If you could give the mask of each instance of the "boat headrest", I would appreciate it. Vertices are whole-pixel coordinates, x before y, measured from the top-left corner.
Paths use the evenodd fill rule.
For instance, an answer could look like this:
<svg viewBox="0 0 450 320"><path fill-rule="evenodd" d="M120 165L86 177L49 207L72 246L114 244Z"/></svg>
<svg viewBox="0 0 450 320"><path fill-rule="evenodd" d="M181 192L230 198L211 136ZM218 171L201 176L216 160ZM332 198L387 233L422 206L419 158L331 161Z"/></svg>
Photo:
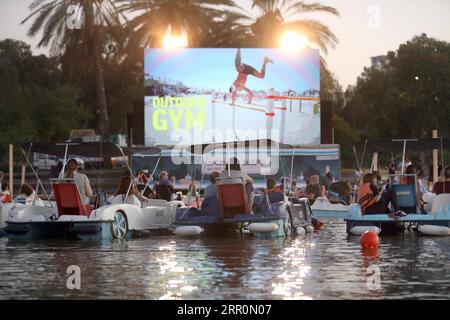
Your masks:
<svg viewBox="0 0 450 320"><path fill-rule="evenodd" d="M240 178L234 178L224 177L226 178L220 177L218 181L218 185L231 184L242 184L243 182L244 181Z"/></svg>

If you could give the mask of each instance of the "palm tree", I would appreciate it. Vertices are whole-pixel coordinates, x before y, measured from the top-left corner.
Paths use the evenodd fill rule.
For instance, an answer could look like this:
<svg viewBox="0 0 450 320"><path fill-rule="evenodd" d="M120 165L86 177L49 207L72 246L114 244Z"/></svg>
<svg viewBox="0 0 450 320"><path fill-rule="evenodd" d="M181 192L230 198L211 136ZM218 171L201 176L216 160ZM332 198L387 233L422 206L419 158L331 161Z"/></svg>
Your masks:
<svg viewBox="0 0 450 320"><path fill-rule="evenodd" d="M335 8L317 3L306 3L305 1L291 0L253 0L252 5L252 9L257 9L259 15L250 26L252 32L254 36L254 45L258 47L278 47L278 40L282 32L286 30L299 32L311 42L316 44L321 48L324 53L328 53L328 46L334 48L338 41L336 37L328 27L319 21L313 19L303 18L298 18L299 15L316 12L328 13L336 16L340 15Z"/></svg>
<svg viewBox="0 0 450 320"><path fill-rule="evenodd" d="M189 47L210 46L207 42L211 39L211 35L216 30L215 26L229 8L237 7L233 0L124 0L116 0L121 3L120 10L133 17L127 24L134 32L134 36L138 38L141 46L156 47L161 47L164 36L170 30L172 35L179 35L186 34L188 41Z"/></svg>
<svg viewBox="0 0 450 320"><path fill-rule="evenodd" d="M27 35L34 37L39 33L43 33L37 47L50 47L52 54L65 55L75 68L84 68L91 67L94 75L97 108L99 115L99 129L104 138L108 140L109 132L109 121L106 98L102 62L102 56L105 42L110 40L113 33L120 29L120 16L113 0L34 0L29 7L31 13L20 23L24 24L33 19Z"/></svg>

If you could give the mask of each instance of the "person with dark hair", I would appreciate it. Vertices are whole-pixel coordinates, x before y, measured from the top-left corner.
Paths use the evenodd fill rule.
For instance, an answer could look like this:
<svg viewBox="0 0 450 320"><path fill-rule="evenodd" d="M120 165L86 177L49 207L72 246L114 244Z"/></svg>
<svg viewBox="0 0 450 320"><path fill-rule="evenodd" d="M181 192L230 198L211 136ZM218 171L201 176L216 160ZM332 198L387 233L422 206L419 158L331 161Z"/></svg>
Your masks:
<svg viewBox="0 0 450 320"><path fill-rule="evenodd" d="M450 193L450 166L446 166L444 169L444 176L442 180L435 183L433 187L433 193L435 193L437 195L447 193L447 194Z"/></svg>
<svg viewBox="0 0 450 320"><path fill-rule="evenodd" d="M358 203L360 204L361 208L363 214L377 214L390 213L389 206L390 203L393 199L393 190L385 191L381 194L377 187L377 176L373 173L369 173L364 175L362 182L358 191Z"/></svg>
<svg viewBox="0 0 450 320"><path fill-rule="evenodd" d="M41 199L37 196L33 188L27 183L23 183L20 187L19 194L19 196L23 196L25 199L25 204L27 205L31 205L44 206L44 204Z"/></svg>
<svg viewBox="0 0 450 320"><path fill-rule="evenodd" d="M289 194L293 196L296 196L299 189L297 185L297 181L293 180L292 182L291 180L291 185Z"/></svg>
<svg viewBox="0 0 450 320"><path fill-rule="evenodd" d="M414 184L415 182L416 169L415 168L413 165L408 165L410 166L406 167L405 174L411 176L407 176L401 177L400 182L402 184Z"/></svg>
<svg viewBox="0 0 450 320"><path fill-rule="evenodd" d="M4 203L8 203L12 202L12 198L10 193L9 190L8 184L3 184L4 173L1 170L0 172L0 204Z"/></svg>
<svg viewBox="0 0 450 320"><path fill-rule="evenodd" d="M148 180L145 173L144 169L141 169L137 171L134 179L134 182L136 186L143 186L145 187L148 181Z"/></svg>
<svg viewBox="0 0 450 320"><path fill-rule="evenodd" d="M136 205L141 207L141 202L144 202L148 200L148 198L141 195L134 185L133 185L131 177L127 175L128 176L123 176L120 180L119 184L114 193L114 197L111 201L111 204L123 204L123 203Z"/></svg>
<svg viewBox="0 0 450 320"><path fill-rule="evenodd" d="M284 193L285 185L285 179L283 176L280 180L280 184L278 188L279 188L282 193Z"/></svg>
<svg viewBox="0 0 450 320"><path fill-rule="evenodd" d="M161 171L159 177L159 182L153 186L153 193L155 194L158 199L162 199L168 201L168 202L172 201L172 195L176 193L172 183L169 179L169 176L167 171Z"/></svg>
<svg viewBox="0 0 450 320"><path fill-rule="evenodd" d="M331 171L328 171L325 176L327 176L325 177L329 180L330 184L330 185L334 183L335 181L334 177Z"/></svg>
<svg viewBox="0 0 450 320"><path fill-rule="evenodd" d="M316 198L322 196L323 192L322 188L325 188L320 185L320 179L318 175L312 175L308 180L304 192L301 192L299 195L300 198L307 198L311 204L313 204Z"/></svg>
<svg viewBox="0 0 450 320"><path fill-rule="evenodd" d="M325 188L325 191L329 190L329 189L331 185L330 180L324 175L319 175L319 180L320 186Z"/></svg>
<svg viewBox="0 0 450 320"><path fill-rule="evenodd" d="M217 196L217 182L220 175L220 173L216 171L215 171L211 173L209 179L210 183L206 188L205 187L204 198L215 197Z"/></svg>
<svg viewBox="0 0 450 320"><path fill-rule="evenodd" d="M264 212L268 205L268 204L272 204L276 202L283 201L284 199L284 195L281 191L276 185L276 181L272 178L268 178L266 181L266 188L264 194L259 203L257 207L257 211L262 212Z"/></svg>
<svg viewBox="0 0 450 320"><path fill-rule="evenodd" d="M76 185L77 185L80 195L82 203L86 205L90 203L90 199L93 195L93 193L88 177L84 174L78 172L79 167L76 159L70 159L66 165L66 172L65 179L74 179Z"/></svg>
<svg viewBox="0 0 450 320"><path fill-rule="evenodd" d="M396 168L397 166L396 165L395 158L392 156L388 164L388 174L393 175L395 174Z"/></svg>

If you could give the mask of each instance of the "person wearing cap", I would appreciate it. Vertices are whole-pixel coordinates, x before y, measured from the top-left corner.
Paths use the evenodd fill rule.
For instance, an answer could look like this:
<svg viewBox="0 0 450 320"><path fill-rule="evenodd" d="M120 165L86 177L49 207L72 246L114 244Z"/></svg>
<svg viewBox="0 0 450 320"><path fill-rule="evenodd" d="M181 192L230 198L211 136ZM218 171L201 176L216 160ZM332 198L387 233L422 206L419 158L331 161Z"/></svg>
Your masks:
<svg viewBox="0 0 450 320"><path fill-rule="evenodd" d="M90 198L94 195L88 178L85 174L77 172L79 167L78 162L74 159L70 159L67 163L66 168L66 172L65 179L74 179L80 193L81 200L85 206L90 203Z"/></svg>

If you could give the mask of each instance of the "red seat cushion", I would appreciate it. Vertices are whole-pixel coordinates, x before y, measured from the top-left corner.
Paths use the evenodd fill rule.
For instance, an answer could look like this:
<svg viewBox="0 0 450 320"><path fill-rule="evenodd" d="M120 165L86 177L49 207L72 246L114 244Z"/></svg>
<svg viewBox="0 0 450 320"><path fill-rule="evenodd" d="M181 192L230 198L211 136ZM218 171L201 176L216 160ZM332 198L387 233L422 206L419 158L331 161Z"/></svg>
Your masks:
<svg viewBox="0 0 450 320"><path fill-rule="evenodd" d="M246 214L250 213L249 207L244 186L241 182L236 184L218 184L219 205L223 217L227 218L232 217L238 214Z"/></svg>
<svg viewBox="0 0 450 320"><path fill-rule="evenodd" d="M92 207L89 205L84 206L81 200L79 192L75 183L68 183L65 182L61 183L55 183L51 185L53 189L58 210L58 216L65 215L85 215L89 216L90 212L92 211Z"/></svg>

